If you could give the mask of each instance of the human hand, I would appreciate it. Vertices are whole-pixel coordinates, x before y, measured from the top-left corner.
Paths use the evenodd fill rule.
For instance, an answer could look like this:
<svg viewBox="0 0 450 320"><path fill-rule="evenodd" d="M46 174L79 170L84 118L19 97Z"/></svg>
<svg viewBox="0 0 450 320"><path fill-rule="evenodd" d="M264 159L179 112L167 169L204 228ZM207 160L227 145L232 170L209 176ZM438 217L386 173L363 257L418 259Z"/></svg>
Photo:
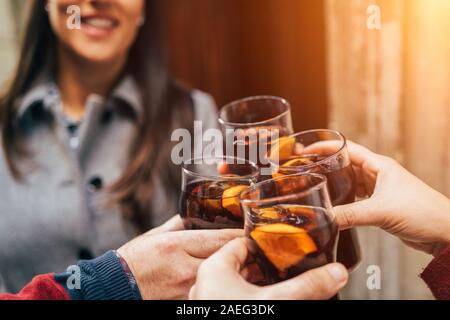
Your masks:
<svg viewBox="0 0 450 320"><path fill-rule="evenodd" d="M434 190L409 172L393 159L375 153L355 143L349 142L348 147L351 160L356 173L358 186L357 195L361 197L368 196L366 200L343 206L335 207L336 220L341 229L359 226L377 226L398 237L405 243L413 248L432 254L437 255L450 244L450 200L445 196Z"/></svg>
<svg viewBox="0 0 450 320"><path fill-rule="evenodd" d="M182 219L180 215L176 215L170 219L160 226L153 229L147 232L146 235L150 235L159 234L167 232L180 231L185 230L185 228Z"/></svg>
<svg viewBox="0 0 450 320"><path fill-rule="evenodd" d="M198 268L203 261L229 241L244 234L242 230L221 230L171 231L177 228L177 217L168 224L139 237L126 244L117 251L124 258L136 280L142 296L146 300L181 299L187 299L189 290L195 281Z"/></svg>
<svg viewBox="0 0 450 320"><path fill-rule="evenodd" d="M292 300L296 299L301 300L313 300L328 299L336 295L340 289L344 287L348 279L348 273L344 266L336 263L324 266L304 273L292 279L273 285L261 287L249 283L242 274L241 270L244 266L248 255L248 249L245 240L241 238L230 242L204 262L199 269L196 283L190 290L189 298L195 300L272 300L281 299Z"/></svg>

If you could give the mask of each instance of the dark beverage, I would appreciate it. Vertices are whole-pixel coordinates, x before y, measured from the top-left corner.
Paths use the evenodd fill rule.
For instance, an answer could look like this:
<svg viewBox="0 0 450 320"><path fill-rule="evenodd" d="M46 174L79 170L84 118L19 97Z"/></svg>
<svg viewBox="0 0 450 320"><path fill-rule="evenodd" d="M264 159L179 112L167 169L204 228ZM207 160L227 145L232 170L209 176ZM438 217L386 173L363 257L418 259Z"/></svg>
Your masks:
<svg viewBox="0 0 450 320"><path fill-rule="evenodd" d="M182 170L182 193L179 203L179 212L183 220L186 229L212 229L235 228L243 228L243 216L238 195L258 180L259 170L255 164L245 160L231 157L214 157L209 158L192 159L184 163Z"/></svg>
<svg viewBox="0 0 450 320"><path fill-rule="evenodd" d="M355 175L351 164L345 164L344 158L339 158L333 162L322 163L322 161L330 157L330 155L324 154L304 154L300 156L290 156L287 161L282 163L281 167L274 173L274 176L293 174L300 172L297 168L303 167L308 168L306 172L322 174L327 177L327 184L331 200L333 206L348 204L355 201L356 187ZM355 229L349 229L340 232L337 250L337 261L345 265L349 270L353 270L358 265L361 258L358 238Z"/></svg>
<svg viewBox="0 0 450 320"><path fill-rule="evenodd" d="M229 134L232 135L227 137L226 142L233 141L233 146L232 150L226 149L228 154L234 156L241 158L246 159L255 163L260 167L270 167L270 164L267 159L266 156L270 151L272 144L278 141L279 138L284 137L290 134L289 130L285 128L277 126L265 126L263 127L253 127L245 129L237 129Z"/></svg>
<svg viewBox="0 0 450 320"><path fill-rule="evenodd" d="M250 243L250 250L269 284L279 282L296 276L306 271L335 261L336 241L338 231L334 221L331 221L326 209L313 207L288 204L289 205L277 205L273 207L258 209L252 209L253 213L246 223L246 235Z"/></svg>
<svg viewBox="0 0 450 320"><path fill-rule="evenodd" d="M186 229L212 229L235 228L243 228L243 221L242 212L238 196L244 190L248 188L248 185L239 184L239 182L233 181L202 181L189 184L183 192L180 202L180 213L185 225Z"/></svg>
<svg viewBox="0 0 450 320"><path fill-rule="evenodd" d="M268 170L261 170L261 175L258 179L270 177L270 165L266 160L266 156L272 142L276 141L280 137L293 134L291 111L290 113L290 104L283 98L271 96L254 96L235 101L223 107L220 111L219 122L226 138L225 149L227 155L246 159L256 164L261 168L268 168Z"/></svg>

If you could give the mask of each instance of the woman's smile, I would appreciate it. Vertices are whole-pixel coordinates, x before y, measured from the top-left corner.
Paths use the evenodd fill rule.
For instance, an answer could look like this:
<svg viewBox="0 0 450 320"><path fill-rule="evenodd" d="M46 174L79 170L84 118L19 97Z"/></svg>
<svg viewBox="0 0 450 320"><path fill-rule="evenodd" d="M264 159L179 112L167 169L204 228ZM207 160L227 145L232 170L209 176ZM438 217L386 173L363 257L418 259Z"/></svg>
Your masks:
<svg viewBox="0 0 450 320"><path fill-rule="evenodd" d="M129 50L144 24L146 15L146 2L143 0L96 0L55 0L48 1L47 12L52 29L63 49L68 50L78 57L90 63L121 63L125 60ZM68 13L71 6L77 6L80 17L80 29L75 31L67 25L73 18L73 13Z"/></svg>
<svg viewBox="0 0 450 320"><path fill-rule="evenodd" d="M109 16L103 15L91 15L89 16L82 16L81 19L82 27L82 31L87 35L93 37L104 37L110 35L119 25L119 21Z"/></svg>

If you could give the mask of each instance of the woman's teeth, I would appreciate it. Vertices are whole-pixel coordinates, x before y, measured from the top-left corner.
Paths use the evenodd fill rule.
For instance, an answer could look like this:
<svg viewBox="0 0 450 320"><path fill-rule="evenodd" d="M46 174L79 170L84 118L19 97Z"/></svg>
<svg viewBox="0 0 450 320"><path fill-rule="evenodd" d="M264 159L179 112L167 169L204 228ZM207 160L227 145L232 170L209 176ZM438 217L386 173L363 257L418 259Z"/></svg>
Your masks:
<svg viewBox="0 0 450 320"><path fill-rule="evenodd" d="M100 28L104 28L106 29L114 27L115 24L113 20L109 19L101 18L87 18L89 19L84 19L84 23L93 27Z"/></svg>

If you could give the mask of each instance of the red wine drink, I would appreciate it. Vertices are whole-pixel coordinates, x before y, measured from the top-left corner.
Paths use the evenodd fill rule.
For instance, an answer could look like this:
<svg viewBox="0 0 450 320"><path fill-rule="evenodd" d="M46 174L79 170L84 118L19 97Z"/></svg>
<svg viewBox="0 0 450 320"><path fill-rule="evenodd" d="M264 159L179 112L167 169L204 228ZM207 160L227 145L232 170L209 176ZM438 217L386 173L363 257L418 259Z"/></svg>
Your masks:
<svg viewBox="0 0 450 320"><path fill-rule="evenodd" d="M241 194L241 201L245 216L245 230L250 246L250 251L264 275L266 283L275 283L292 278L304 272L336 261L336 249L338 229L335 223L331 204L326 185L326 179L323 175L301 174L282 177L256 184Z"/></svg>
<svg viewBox="0 0 450 320"><path fill-rule="evenodd" d="M337 132L329 130L312 130L281 139L279 143L275 143L277 146L277 155L272 154L270 158L276 158L278 162L273 162L272 165L274 169L273 174L274 177L304 172L324 174L327 178L327 183L329 192L333 206L348 204L355 201L356 189L356 184L355 175L348 154L345 137L341 134ZM342 263L352 272L359 264L361 260L361 254L358 237L355 229L340 231L337 254L337 261Z"/></svg>
<svg viewBox="0 0 450 320"><path fill-rule="evenodd" d="M181 216L187 229L211 229L234 228L243 228L243 218L238 199L238 194L248 187L248 183L241 181L205 181L193 182L186 186L186 190L182 192L182 196L180 200L180 210Z"/></svg>
<svg viewBox="0 0 450 320"><path fill-rule="evenodd" d="M257 164L261 168L271 168L266 157L272 143L280 137L291 135L293 133L291 112L289 103L284 99L278 97L266 96L257 96L243 99L233 102L221 108L219 121L225 138L224 149L227 155L246 159ZM270 170L267 170L266 178L270 178ZM266 174L263 170L261 177Z"/></svg>
<svg viewBox="0 0 450 320"><path fill-rule="evenodd" d="M227 157L211 158L194 159L189 161L183 165L182 176L182 194L179 203L179 211L186 229L212 229L235 228L243 228L243 215L239 200L239 195L257 180L259 173L258 167L254 164L241 159Z"/></svg>
<svg viewBox="0 0 450 320"><path fill-rule="evenodd" d="M261 269L268 283L274 283L288 279L307 271L335 261L336 237L338 232L337 227L329 217L325 209L293 205L279 205L274 207L261 209L259 218L250 219L246 226L246 235L250 240L250 250Z"/></svg>

